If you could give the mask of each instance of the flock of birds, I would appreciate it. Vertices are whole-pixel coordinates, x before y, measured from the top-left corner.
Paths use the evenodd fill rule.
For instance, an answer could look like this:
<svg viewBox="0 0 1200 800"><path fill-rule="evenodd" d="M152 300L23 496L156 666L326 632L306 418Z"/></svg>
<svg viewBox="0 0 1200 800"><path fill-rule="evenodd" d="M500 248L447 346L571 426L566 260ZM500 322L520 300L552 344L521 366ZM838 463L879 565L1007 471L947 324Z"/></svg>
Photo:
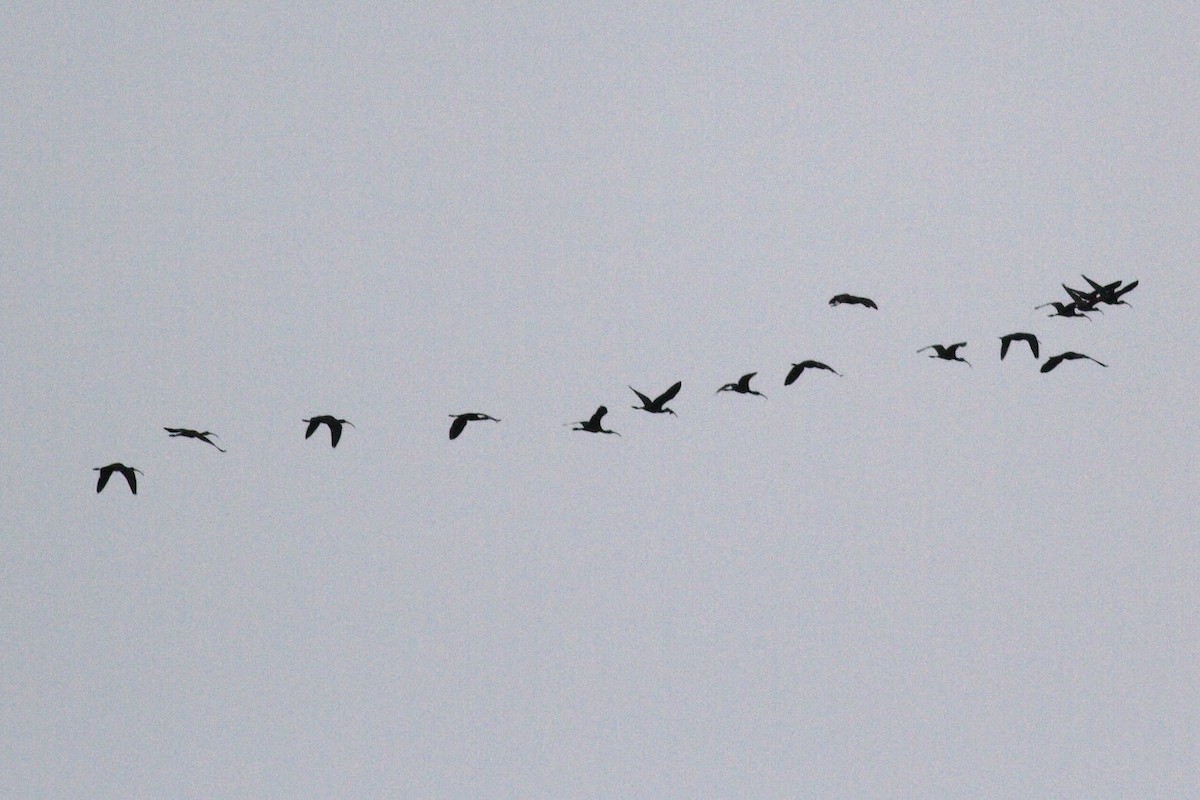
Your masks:
<svg viewBox="0 0 1200 800"><path fill-rule="evenodd" d="M1051 307L1056 310L1048 316L1090 319L1088 313L1101 312L1100 305L1131 305L1121 298L1139 284L1137 280L1123 285L1121 280L1102 285L1083 275L1091 289L1086 291L1062 285L1070 298L1069 302L1054 301L1036 306L1034 310ZM643 404L632 408L654 414L676 414L666 404L675 398L683 386L679 381L654 398L630 387ZM347 420L330 415L318 415L302 421L307 424L305 439L310 438L323 424L329 429L332 447L337 448L345 425L355 426ZM117 462L93 469L99 473L96 492L102 492L115 471L125 478L132 493L137 494L137 476L142 470ZM575 431L621 436L618 432L603 427L602 421L609 409L602 404L588 419L567 424ZM1000 359L1004 360L1013 341L1025 342L1036 360L1040 357L1040 342L1033 333L1015 332L1000 337ZM453 419L449 429L449 440L458 439L470 422L502 420L485 413L468 412L448 415ZM972 364L957 353L968 343L958 342L950 345L933 344L920 348L917 353L933 350L929 358ZM790 386L807 370L824 370L840 376L838 371L820 361L806 360L792 365L784 380L784 386ZM1040 368L1041 373L1049 373L1065 361L1090 360L1102 367L1107 365L1088 355L1073 351L1066 351L1047 358ZM222 452L227 452L211 439L218 435L210 431L166 427L165 431L173 438L191 438L208 444ZM751 388L750 383L758 372L745 373L738 381L722 385L715 393L728 392L763 397L767 395ZM829 306L854 305L877 310L877 305L871 298L839 293L829 301Z"/></svg>

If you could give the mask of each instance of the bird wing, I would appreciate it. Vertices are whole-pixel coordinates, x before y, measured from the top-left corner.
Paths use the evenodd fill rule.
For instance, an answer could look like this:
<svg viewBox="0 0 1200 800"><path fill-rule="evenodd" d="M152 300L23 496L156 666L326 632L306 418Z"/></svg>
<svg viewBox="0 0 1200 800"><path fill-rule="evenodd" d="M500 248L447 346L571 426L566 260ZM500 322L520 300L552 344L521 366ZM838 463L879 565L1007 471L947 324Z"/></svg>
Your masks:
<svg viewBox="0 0 1200 800"><path fill-rule="evenodd" d="M786 377L784 385L789 386L798 378L805 368L806 364L794 364Z"/></svg>
<svg viewBox="0 0 1200 800"><path fill-rule="evenodd" d="M101 492L104 488L109 480L113 471L113 467L109 466L107 467L99 468L99 476L96 489L97 493Z"/></svg>
<svg viewBox="0 0 1200 800"><path fill-rule="evenodd" d="M465 428L468 421L465 416L457 416L449 429L449 439L453 440L459 436Z"/></svg>
<svg viewBox="0 0 1200 800"><path fill-rule="evenodd" d="M340 440L343 428L341 423L335 420L327 422L331 435L331 446L335 448Z"/></svg>
<svg viewBox="0 0 1200 800"><path fill-rule="evenodd" d="M868 298L860 298L860 303L865 306L869 308L878 310L878 307L874 301Z"/></svg>
<svg viewBox="0 0 1200 800"><path fill-rule="evenodd" d="M1134 281L1124 286L1114 290L1116 298L1119 299L1124 294L1136 288L1139 282L1138 280L1134 280Z"/></svg>
<svg viewBox="0 0 1200 800"><path fill-rule="evenodd" d="M601 405L592 416L587 423L590 426L599 427L602 419L607 413L608 409L605 406Z"/></svg>
<svg viewBox="0 0 1200 800"><path fill-rule="evenodd" d="M844 295L836 295L829 300L829 305L835 306L847 301L848 296L843 294Z"/></svg>
<svg viewBox="0 0 1200 800"><path fill-rule="evenodd" d="M823 369L832 372L836 374L840 374L830 366L821 362L813 360L804 362L803 366L811 368Z"/></svg>
<svg viewBox="0 0 1200 800"><path fill-rule="evenodd" d="M1010 336L1000 336L1001 346L1000 359L1004 360L1008 350L1012 337Z"/></svg>
<svg viewBox="0 0 1200 800"><path fill-rule="evenodd" d="M930 349L934 349L938 346L936 345L930 345L919 349L919 350L915 352L919 353Z"/></svg>
<svg viewBox="0 0 1200 800"><path fill-rule="evenodd" d="M176 428L164 427L164 430L173 435L179 435L185 432L186 429Z"/></svg>
<svg viewBox="0 0 1200 800"><path fill-rule="evenodd" d="M137 495L137 484L136 475L133 469L125 466L121 471L128 483L131 490L132 494Z"/></svg>
<svg viewBox="0 0 1200 800"><path fill-rule="evenodd" d="M317 418L313 418L313 419L307 421L309 422L305 435L306 439L312 436L321 423L321 420Z"/></svg>
<svg viewBox="0 0 1200 800"><path fill-rule="evenodd" d="M744 375L740 378L737 385L739 390L745 391L749 391L749 385L751 380L758 372L752 372Z"/></svg>
<svg viewBox="0 0 1200 800"><path fill-rule="evenodd" d="M644 407L648 408L653 405L653 401L646 395L637 390L630 386L629 388L639 397L642 402Z"/></svg>
<svg viewBox="0 0 1200 800"><path fill-rule="evenodd" d="M1032 334L1029 334L1023 337L1025 341L1029 344L1030 348L1035 359L1039 358L1039 342L1036 336Z"/></svg>
<svg viewBox="0 0 1200 800"><path fill-rule="evenodd" d="M675 397L681 389L682 384L681 380L670 387L654 400L654 404L660 408Z"/></svg>
<svg viewBox="0 0 1200 800"><path fill-rule="evenodd" d="M1050 356L1041 367L1040 372L1047 373L1051 371L1059 365L1064 359L1065 355L1061 354L1060 355Z"/></svg>

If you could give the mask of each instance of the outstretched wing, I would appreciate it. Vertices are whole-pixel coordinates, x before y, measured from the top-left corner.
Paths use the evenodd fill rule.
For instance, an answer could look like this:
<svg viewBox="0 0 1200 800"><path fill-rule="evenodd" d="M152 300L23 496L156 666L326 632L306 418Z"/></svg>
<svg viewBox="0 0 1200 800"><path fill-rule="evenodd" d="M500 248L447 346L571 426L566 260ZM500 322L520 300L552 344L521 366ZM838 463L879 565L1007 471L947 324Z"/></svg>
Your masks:
<svg viewBox="0 0 1200 800"><path fill-rule="evenodd" d="M336 448L342 434L343 427L341 423L336 421L331 421L327 423L330 430L331 436L331 446Z"/></svg>
<svg viewBox="0 0 1200 800"><path fill-rule="evenodd" d="M605 406L601 405L588 421L588 426L598 427L600 424L603 417L607 414L608 410Z"/></svg>
<svg viewBox="0 0 1200 800"><path fill-rule="evenodd" d="M312 436L322 422L318 419L314 418L309 420L309 424L306 430L305 437L306 439Z"/></svg>
<svg viewBox="0 0 1200 800"><path fill-rule="evenodd" d="M644 407L648 407L652 406L652 400L646 395L637 390L630 386L629 388L637 395L642 402Z"/></svg>
<svg viewBox="0 0 1200 800"><path fill-rule="evenodd" d="M1001 346L1000 359L1003 361L1009 348L1012 337L1010 336L1000 336Z"/></svg>
<svg viewBox="0 0 1200 800"><path fill-rule="evenodd" d="M1032 334L1029 334L1023 337L1025 341L1029 344L1032 353L1036 360L1039 356L1039 341L1036 336Z"/></svg>
<svg viewBox="0 0 1200 800"><path fill-rule="evenodd" d="M791 385L800 375L807 366L804 364L794 364L785 378L785 386Z"/></svg>
<svg viewBox="0 0 1200 800"><path fill-rule="evenodd" d="M739 380L738 384L737 384L739 391L748 392L751 379L758 373L756 372L752 372L743 375Z"/></svg>
<svg viewBox="0 0 1200 800"><path fill-rule="evenodd" d="M661 407L674 398L678 393L681 390L682 382L680 381L674 384L653 401L659 407Z"/></svg>
<svg viewBox="0 0 1200 800"><path fill-rule="evenodd" d="M1050 356L1041 367L1040 372L1047 373L1051 371L1059 365L1064 359L1064 355L1060 355Z"/></svg>
<svg viewBox="0 0 1200 800"><path fill-rule="evenodd" d="M132 494L137 495L137 485L136 474L132 468L125 468L122 472L128 483L131 490Z"/></svg>
<svg viewBox="0 0 1200 800"><path fill-rule="evenodd" d="M869 298L859 298L860 304L865 306L869 308L878 310L878 307L874 301Z"/></svg>
<svg viewBox="0 0 1200 800"><path fill-rule="evenodd" d="M96 489L96 492L99 493L103 490L110 478L113 470L112 467L104 467L99 469L99 476Z"/></svg>
<svg viewBox="0 0 1200 800"><path fill-rule="evenodd" d="M457 416L449 429L449 439L455 439L463 432L469 420L464 416Z"/></svg>

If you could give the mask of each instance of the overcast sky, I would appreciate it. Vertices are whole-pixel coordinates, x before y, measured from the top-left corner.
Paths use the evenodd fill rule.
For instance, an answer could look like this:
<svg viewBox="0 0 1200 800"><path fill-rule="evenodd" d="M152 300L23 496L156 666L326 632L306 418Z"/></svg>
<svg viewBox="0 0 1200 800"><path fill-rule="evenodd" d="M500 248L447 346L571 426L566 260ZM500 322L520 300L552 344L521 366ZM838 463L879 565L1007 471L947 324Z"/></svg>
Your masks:
<svg viewBox="0 0 1200 800"><path fill-rule="evenodd" d="M516 797L1179 798L1200 792L1200 513L1197 499L1200 14L1188 3L974 4L854 4L717 8L712 4L454 6L380 12L376 5L108 9L107 4L0 11L0 215L0 424L0 794L13 797ZM1086 320L1050 319L1032 308L1084 283L1140 279L1126 306ZM999 361L999 335L1034 331L1045 356L1071 348L1095 357L1043 374L1024 348ZM682 379L675 417L637 412L629 385L655 395ZM118 476L97 496L93 468L116 460L143 469L136 498ZM331 450L325 430L305 441L303 418L330 413L356 423ZM966 340L972 368L917 355L918 347ZM570 431L603 403L620 438ZM163 425L216 431L228 453L164 433ZM790 363L820 358L844 374L810 373L783 387ZM714 390L751 370L767 400ZM448 413L497 415L449 442ZM826 304L841 291L874 297L880 310Z"/></svg>

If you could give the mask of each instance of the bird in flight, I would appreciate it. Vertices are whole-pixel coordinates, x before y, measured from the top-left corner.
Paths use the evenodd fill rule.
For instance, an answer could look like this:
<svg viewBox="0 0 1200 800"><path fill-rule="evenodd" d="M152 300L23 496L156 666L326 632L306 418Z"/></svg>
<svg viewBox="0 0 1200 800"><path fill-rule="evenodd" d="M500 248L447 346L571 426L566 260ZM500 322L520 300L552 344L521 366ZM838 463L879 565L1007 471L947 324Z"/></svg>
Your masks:
<svg viewBox="0 0 1200 800"><path fill-rule="evenodd" d="M1063 361L1085 359L1093 361L1103 367L1107 367L1107 365L1087 355L1080 353L1071 351L1067 351L1058 355L1050 356L1040 369L1040 372L1047 373L1053 370Z"/></svg>
<svg viewBox="0 0 1200 800"><path fill-rule="evenodd" d="M800 363L793 364L791 369L785 379L784 385L788 386L795 382L806 369L820 369L832 372L836 375L840 376L842 375L831 367L821 362L813 360L807 360Z"/></svg>
<svg viewBox="0 0 1200 800"><path fill-rule="evenodd" d="M1001 345L1001 350L1000 359L1004 359L1012 341L1023 341L1027 342L1035 359L1039 357L1039 342L1037 338L1034 334L1021 332L1017 332L1000 337Z"/></svg>
<svg viewBox="0 0 1200 800"><path fill-rule="evenodd" d="M1055 301L1037 306L1036 305L1035 310L1047 307L1052 306L1056 309L1055 313L1048 315L1048 317L1056 317L1054 316L1084 318L1090 320L1090 317L1087 317L1085 312L1079 308L1075 302L1065 304L1060 302Z"/></svg>
<svg viewBox="0 0 1200 800"><path fill-rule="evenodd" d="M312 436L312 435L322 423L328 426L331 434L331 446L336 448L342 434L342 428L343 424L355 427L352 422L342 419L338 419L330 415L319 415L312 418L303 420L308 426L305 435L306 439Z"/></svg>
<svg viewBox="0 0 1200 800"><path fill-rule="evenodd" d="M463 431L469 421L476 421L489 420L499 422L500 420L489 415L475 412L467 412L469 413L455 414L448 415L455 419L451 425L449 431L449 438L452 440L457 438Z"/></svg>
<svg viewBox="0 0 1200 800"><path fill-rule="evenodd" d="M127 466L121 463L113 463L106 466L94 468L99 474L96 491L98 493L102 491L108 482L114 471L119 472L125 477L133 495L137 495L137 483L135 473L141 473L141 470Z"/></svg>
<svg viewBox="0 0 1200 800"><path fill-rule="evenodd" d="M194 438L209 444L216 448L221 452L227 452L207 437L218 435L210 431L204 431L202 432L191 429L181 428L170 428L168 427L163 429L167 431L172 438L177 437Z"/></svg>
<svg viewBox="0 0 1200 800"><path fill-rule="evenodd" d="M722 386L716 393L724 391L732 391L738 393L756 395L765 398L767 396L750 388L750 381L758 372L752 372L744 375L735 383L729 383Z"/></svg>
<svg viewBox="0 0 1200 800"><path fill-rule="evenodd" d="M1122 296L1138 286L1139 281L1135 280L1123 287L1119 285L1123 282L1119 280L1110 284L1102 286L1086 276L1081 275L1093 288L1093 294L1098 301L1110 305L1131 305L1125 301L1121 300Z"/></svg>
<svg viewBox="0 0 1200 800"><path fill-rule="evenodd" d="M665 404L673 399L681 389L681 380L673 385L656 398L652 399L631 386L629 387L639 398L643 404L642 406L632 406L637 410L644 410L650 413L655 414L668 413L675 416L675 412L671 409L666 407Z"/></svg>
<svg viewBox="0 0 1200 800"><path fill-rule="evenodd" d="M829 302L829 306L837 306L841 304L848 304L861 305L873 309L879 309L874 301L865 297L856 296L849 294L837 294Z"/></svg>
<svg viewBox="0 0 1200 800"><path fill-rule="evenodd" d="M935 358L951 361L959 361L965 363L971 368L971 365L969 361L957 355L957 350L967 345L965 341L947 346L936 344L930 345L922 348L917 351L918 353L931 349L936 352L928 357Z"/></svg>
<svg viewBox="0 0 1200 800"><path fill-rule="evenodd" d="M606 414L608 410L606 406L600 405L596 411L588 420L565 424L570 425L577 425L571 430L596 433L611 434L619 436L621 435L613 430L607 430L602 427L601 420Z"/></svg>

